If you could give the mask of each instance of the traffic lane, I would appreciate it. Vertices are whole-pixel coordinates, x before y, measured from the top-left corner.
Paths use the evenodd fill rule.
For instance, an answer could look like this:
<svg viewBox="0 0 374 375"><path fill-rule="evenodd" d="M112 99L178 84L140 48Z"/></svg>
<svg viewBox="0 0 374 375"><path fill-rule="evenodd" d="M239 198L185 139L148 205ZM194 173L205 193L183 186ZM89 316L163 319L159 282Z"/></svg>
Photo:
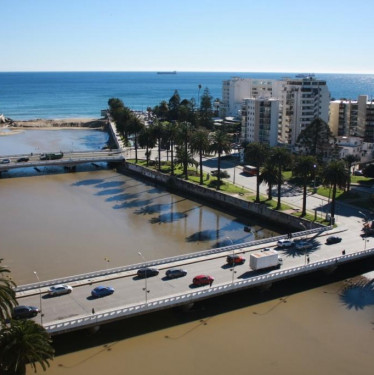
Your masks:
<svg viewBox="0 0 374 375"><path fill-rule="evenodd" d="M145 281L147 281L147 300L167 297L171 295L190 292L196 288L191 285L193 277L200 274L207 274L215 278L214 284L228 283L232 281L233 271L235 280L242 277L246 278L256 274L249 271L249 255L245 254L245 263L231 267L226 264L225 256L182 266L188 272L187 276L169 280L165 278L166 268L161 269L158 276L141 279L135 276L130 276L93 284L76 287L71 294L58 297L49 297L43 296L42 304L45 322L63 319L76 316L90 314L93 307L96 312L132 304L145 303ZM346 239L345 244L323 245L317 247L315 251L299 252L295 255L291 250L284 249L280 251L283 261L282 268L286 268L298 266L305 264L305 254L309 254L313 262L328 257L341 255L341 251L346 248L357 244L357 238ZM90 296L92 288L99 285L105 285L114 287L116 291L113 295L93 300ZM18 303L39 306L39 294L33 296L20 298Z"/></svg>

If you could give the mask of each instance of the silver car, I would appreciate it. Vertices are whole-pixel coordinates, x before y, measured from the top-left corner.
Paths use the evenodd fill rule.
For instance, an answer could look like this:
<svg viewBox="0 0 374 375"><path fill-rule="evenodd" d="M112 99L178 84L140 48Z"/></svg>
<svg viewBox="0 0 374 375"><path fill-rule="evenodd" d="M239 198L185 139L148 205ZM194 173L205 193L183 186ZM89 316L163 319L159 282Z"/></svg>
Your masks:
<svg viewBox="0 0 374 375"><path fill-rule="evenodd" d="M73 288L69 285L65 285L61 284L62 285L56 285L49 288L48 294L51 296L56 296L65 294L69 294L72 292Z"/></svg>

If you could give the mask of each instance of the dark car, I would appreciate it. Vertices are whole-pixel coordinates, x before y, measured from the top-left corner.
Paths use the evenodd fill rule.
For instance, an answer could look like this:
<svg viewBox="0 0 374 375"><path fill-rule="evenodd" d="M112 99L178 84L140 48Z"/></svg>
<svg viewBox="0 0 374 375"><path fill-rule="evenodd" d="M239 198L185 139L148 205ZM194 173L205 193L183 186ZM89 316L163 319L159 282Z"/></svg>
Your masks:
<svg viewBox="0 0 374 375"><path fill-rule="evenodd" d="M91 296L95 298L103 297L114 293L114 288L105 286L99 286L97 287L91 291Z"/></svg>
<svg viewBox="0 0 374 375"><path fill-rule="evenodd" d="M326 243L329 244L333 244L341 242L342 238L341 238L337 236L330 236L326 239Z"/></svg>
<svg viewBox="0 0 374 375"><path fill-rule="evenodd" d="M169 279L183 277L187 275L187 271L183 269L178 268L174 268L166 271L166 275Z"/></svg>
<svg viewBox="0 0 374 375"><path fill-rule="evenodd" d="M230 266L239 264L243 264L245 262L245 258L239 255L229 255L226 257L226 261Z"/></svg>
<svg viewBox="0 0 374 375"><path fill-rule="evenodd" d="M149 277L158 275L159 274L159 270L155 268L151 268L145 267L144 268L140 268L137 272L137 276L141 278Z"/></svg>
<svg viewBox="0 0 374 375"><path fill-rule="evenodd" d="M17 158L17 162L28 162L29 160L29 158L27 157L22 157L18 159Z"/></svg>
<svg viewBox="0 0 374 375"><path fill-rule="evenodd" d="M206 275L199 275L193 278L193 283L195 286L210 285L213 283L214 279L212 276Z"/></svg>
<svg viewBox="0 0 374 375"><path fill-rule="evenodd" d="M24 305L19 305L14 308L12 312L12 318L15 319L25 319L35 317L40 311L37 307Z"/></svg>

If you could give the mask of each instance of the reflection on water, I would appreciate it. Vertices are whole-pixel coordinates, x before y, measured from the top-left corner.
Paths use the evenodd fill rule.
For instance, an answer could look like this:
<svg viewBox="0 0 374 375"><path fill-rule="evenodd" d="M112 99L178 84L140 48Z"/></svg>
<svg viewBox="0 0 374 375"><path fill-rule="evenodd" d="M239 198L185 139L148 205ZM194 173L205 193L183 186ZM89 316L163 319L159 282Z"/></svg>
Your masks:
<svg viewBox="0 0 374 375"><path fill-rule="evenodd" d="M158 259L256 239L273 235L278 232L273 228L265 228L263 223L256 223L255 218L239 218L220 212L199 202L192 201L184 197L171 194L160 188L109 170L93 171L1 179L0 205L4 214L0 216L0 238L2 238L2 256L10 268L17 285L36 281L32 271L37 270L40 279L44 280L102 269L108 266L111 268L141 262L137 252L141 251L146 260ZM242 229L246 226L252 226L252 232L248 233Z"/></svg>

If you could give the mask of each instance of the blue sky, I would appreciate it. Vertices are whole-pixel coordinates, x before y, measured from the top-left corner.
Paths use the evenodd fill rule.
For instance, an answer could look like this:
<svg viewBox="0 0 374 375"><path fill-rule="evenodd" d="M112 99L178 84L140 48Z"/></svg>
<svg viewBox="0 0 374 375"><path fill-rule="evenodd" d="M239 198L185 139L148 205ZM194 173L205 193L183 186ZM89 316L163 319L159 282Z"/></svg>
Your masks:
<svg viewBox="0 0 374 375"><path fill-rule="evenodd" d="M374 73L374 49L372 43L374 32L374 0L363 0L356 2L341 0L266 0L192 0L186 1L166 0L0 0L0 46L1 50L0 71L150 71L167 70L192 71L269 72L361 73Z"/></svg>

